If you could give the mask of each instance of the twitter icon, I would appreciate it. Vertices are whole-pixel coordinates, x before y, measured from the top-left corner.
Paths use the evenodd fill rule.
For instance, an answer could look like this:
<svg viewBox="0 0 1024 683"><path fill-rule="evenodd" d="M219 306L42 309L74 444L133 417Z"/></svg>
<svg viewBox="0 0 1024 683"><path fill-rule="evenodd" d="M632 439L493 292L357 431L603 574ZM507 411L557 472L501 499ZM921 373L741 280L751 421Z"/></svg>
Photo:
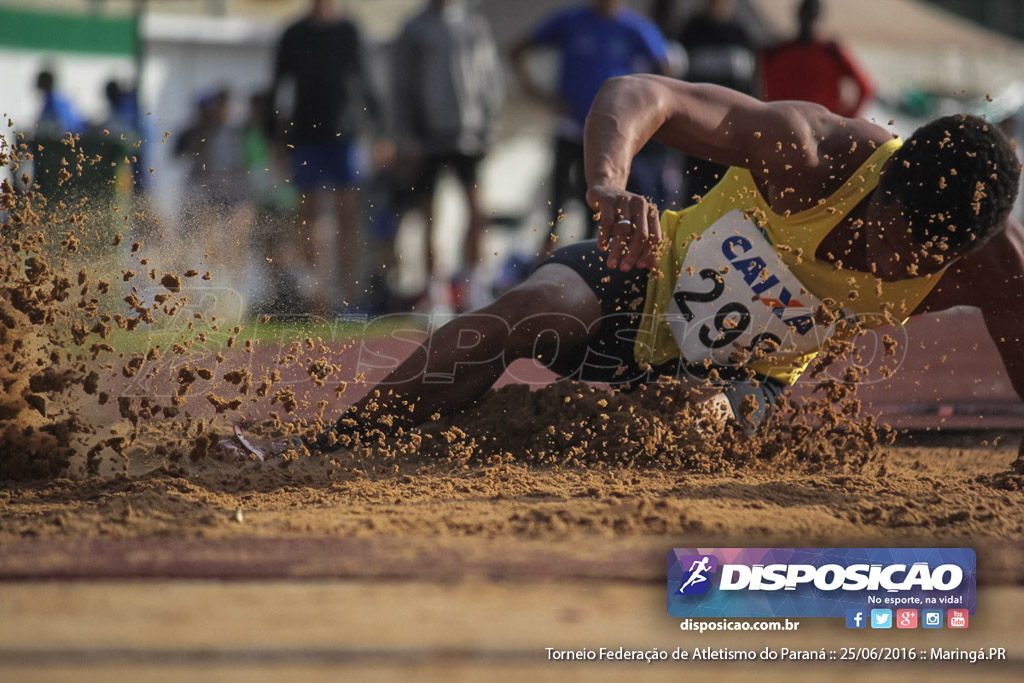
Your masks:
<svg viewBox="0 0 1024 683"><path fill-rule="evenodd" d="M875 629L892 629L892 611L889 609L871 609L871 627Z"/></svg>

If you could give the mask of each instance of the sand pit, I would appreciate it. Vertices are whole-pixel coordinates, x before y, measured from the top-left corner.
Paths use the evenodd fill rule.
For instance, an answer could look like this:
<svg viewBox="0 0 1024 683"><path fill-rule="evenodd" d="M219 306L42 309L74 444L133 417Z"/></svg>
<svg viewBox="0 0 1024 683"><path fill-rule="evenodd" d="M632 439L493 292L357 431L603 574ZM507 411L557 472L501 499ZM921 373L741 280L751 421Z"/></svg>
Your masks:
<svg viewBox="0 0 1024 683"><path fill-rule="evenodd" d="M4 517L0 521L0 540L19 538L166 535L178 537L303 535L428 535L567 539L578 535L606 538L652 535L724 534L738 538L762 537L784 543L921 535L921 539L987 538L1020 539L1024 518L1019 503L1021 475L1010 471L1015 447L891 447L863 472L807 472L798 467L749 466L712 474L670 468L551 466L498 462L491 465L438 461L431 457L365 459L343 454L280 465L235 462L161 463L142 475L3 484Z"/></svg>
<svg viewBox="0 0 1024 683"><path fill-rule="evenodd" d="M396 435L372 432L332 454L293 454L278 463L260 463L218 445L232 422L245 421L256 434L309 434L328 424L400 359L415 347L422 334L368 323L356 335L321 337L307 328L270 335L270 317L247 321L204 306L216 276L193 268L179 274L157 269L133 222L112 225L88 203L53 205L34 192L17 192L5 181L0 340L3 345L0 474L5 514L0 519L0 539L174 536L179 539L310 536L461 539L556 540L570 555L577 539L650 539L667 546L687 536L801 545L914 537L924 544L968 538L1022 540L1021 473L1014 442L981 433L952 445L892 445L896 434L863 409L855 391L868 375L856 346L838 341L811 370L812 389L787 401L771 426L749 437L738 423L720 424L688 401L688 387L665 381L628 393L572 382L507 383L465 411ZM64 142L69 159L81 154L70 137ZM895 356L896 341L886 336L885 356Z"/></svg>
<svg viewBox="0 0 1024 683"><path fill-rule="evenodd" d="M748 437L739 423L718 424L686 401L687 388L667 381L628 394L574 382L508 381L471 409L396 435L373 433L329 454L293 454L278 462L260 462L218 446L233 422L244 420L256 434L291 435L315 431L364 393L387 369L380 359L402 358L422 338L420 330L379 335L370 324L351 336L272 330L273 320L239 321L202 307L199 280L217 286L215 275L166 272L147 263L148 251L126 228L99 235L90 228L88 207L48 213L42 199L4 186L2 196L8 219L0 236L3 285L0 295L0 383L0 579L278 579L427 582L443 586L455 580L544 582L543 597L582 580L657 587L664 579L664 552L676 546L969 546L977 549L982 584L1012 586L1024 579L1024 469L1017 457L1017 436L983 432L913 441L891 431L861 405L855 390L865 371L855 353L840 370L819 368L818 384L785 405L775 425ZM499 591L489 604L512 610L518 596ZM66 231L68 211L80 218Z"/></svg>

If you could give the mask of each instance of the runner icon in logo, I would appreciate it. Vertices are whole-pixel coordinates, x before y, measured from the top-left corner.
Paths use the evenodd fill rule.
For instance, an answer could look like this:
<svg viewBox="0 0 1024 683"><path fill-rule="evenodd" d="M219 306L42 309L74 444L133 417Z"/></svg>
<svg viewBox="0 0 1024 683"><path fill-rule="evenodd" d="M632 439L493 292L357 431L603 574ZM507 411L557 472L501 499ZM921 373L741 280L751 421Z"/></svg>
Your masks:
<svg viewBox="0 0 1024 683"><path fill-rule="evenodd" d="M678 590L679 595L693 595L705 593L710 586L708 574L713 573L717 570L717 558L710 555L694 555L681 558L681 567L688 567L685 579Z"/></svg>
<svg viewBox="0 0 1024 683"><path fill-rule="evenodd" d="M693 562L688 571L692 573L679 589L682 594L689 586L707 581L708 579L703 573L709 571L708 563L710 558L704 556L698 561Z"/></svg>

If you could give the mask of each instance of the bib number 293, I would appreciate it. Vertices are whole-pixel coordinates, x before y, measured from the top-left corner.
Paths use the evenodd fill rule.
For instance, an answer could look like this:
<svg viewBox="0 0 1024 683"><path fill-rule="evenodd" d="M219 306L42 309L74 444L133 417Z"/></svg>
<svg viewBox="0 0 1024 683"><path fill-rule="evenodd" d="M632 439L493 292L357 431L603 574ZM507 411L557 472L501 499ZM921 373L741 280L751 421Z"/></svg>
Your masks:
<svg viewBox="0 0 1024 683"><path fill-rule="evenodd" d="M750 310L744 305L733 300L721 306L715 314L713 320L713 327L705 322L698 330L698 338L703 345L710 349L717 349L729 346L746 333L752 321ZM698 273L702 280L713 283L709 291L678 290L673 295L683 318L688 322L692 322L694 314L687 302L710 303L717 300L725 291L724 279L715 269L705 268ZM746 350L752 350L764 342L771 341L776 349L781 343L780 337L768 332L763 332L754 336Z"/></svg>
<svg viewBox="0 0 1024 683"><path fill-rule="evenodd" d="M811 313L821 302L804 288L768 242L738 209L724 215L688 246L672 296L668 324L684 359L695 363L708 361L731 366L733 350L759 351L780 361L816 349L834 330L816 326Z"/></svg>

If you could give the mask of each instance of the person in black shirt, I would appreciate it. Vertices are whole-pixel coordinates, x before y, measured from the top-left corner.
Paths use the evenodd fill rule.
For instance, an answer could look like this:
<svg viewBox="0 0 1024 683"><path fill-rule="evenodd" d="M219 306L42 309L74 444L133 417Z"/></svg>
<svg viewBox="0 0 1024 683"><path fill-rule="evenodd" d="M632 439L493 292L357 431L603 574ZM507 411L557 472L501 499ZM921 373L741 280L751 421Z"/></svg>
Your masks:
<svg viewBox="0 0 1024 683"><path fill-rule="evenodd" d="M330 279L314 277L312 302L314 311L327 312L331 309L332 283L338 282L342 301L354 302L356 291L358 252L359 185L363 178L357 138L365 118L378 119L379 107L365 66L360 33L356 25L339 15L332 0L312 0L310 14L286 28L278 45L272 89L272 99L278 122L274 127L275 137L282 136L292 150L294 183L302 195L297 216L295 239L307 267L316 270L316 234L314 228L319 209L318 192L333 192L337 225L335 238L338 268Z"/></svg>
<svg viewBox="0 0 1024 683"><path fill-rule="evenodd" d="M688 62L686 80L695 83L709 83L722 86L753 96L757 95L756 55L749 34L735 16L735 0L705 0L702 10L691 18L682 29L678 39L687 52ZM685 162L685 174L687 185L686 197L692 202L694 194L702 196L717 183L726 167L690 155Z"/></svg>

